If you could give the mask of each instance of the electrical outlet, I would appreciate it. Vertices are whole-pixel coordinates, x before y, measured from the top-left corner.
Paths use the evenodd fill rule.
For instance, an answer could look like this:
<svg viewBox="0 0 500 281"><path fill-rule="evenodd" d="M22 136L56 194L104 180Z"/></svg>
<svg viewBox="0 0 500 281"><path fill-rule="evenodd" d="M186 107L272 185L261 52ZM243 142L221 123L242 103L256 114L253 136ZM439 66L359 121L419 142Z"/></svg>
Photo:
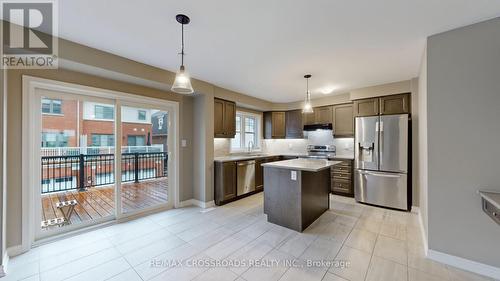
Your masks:
<svg viewBox="0 0 500 281"><path fill-rule="evenodd" d="M291 171L291 180L296 181L297 179L297 171Z"/></svg>
<svg viewBox="0 0 500 281"><path fill-rule="evenodd" d="M186 139L182 139L181 141L181 145L182 147L186 147L187 145L187 140Z"/></svg>

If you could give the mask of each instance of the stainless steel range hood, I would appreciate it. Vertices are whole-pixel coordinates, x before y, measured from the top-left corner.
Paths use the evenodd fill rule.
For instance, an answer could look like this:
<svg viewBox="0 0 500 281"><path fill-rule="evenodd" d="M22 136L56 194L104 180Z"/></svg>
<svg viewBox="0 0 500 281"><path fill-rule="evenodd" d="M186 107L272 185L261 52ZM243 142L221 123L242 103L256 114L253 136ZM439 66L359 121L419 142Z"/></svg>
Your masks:
<svg viewBox="0 0 500 281"><path fill-rule="evenodd" d="M332 123L326 123L324 124L319 124L309 125L305 125L303 129L304 131L308 131L325 130L332 130L333 128Z"/></svg>

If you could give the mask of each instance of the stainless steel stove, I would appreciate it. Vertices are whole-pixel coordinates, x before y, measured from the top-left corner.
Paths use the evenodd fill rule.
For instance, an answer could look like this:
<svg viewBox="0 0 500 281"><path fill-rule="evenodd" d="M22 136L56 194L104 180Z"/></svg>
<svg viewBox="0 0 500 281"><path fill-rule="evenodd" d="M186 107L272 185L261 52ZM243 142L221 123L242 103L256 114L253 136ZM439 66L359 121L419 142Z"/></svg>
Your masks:
<svg viewBox="0 0 500 281"><path fill-rule="evenodd" d="M304 157L306 158L327 159L329 159L334 158L336 153L336 149L335 145L308 145L307 147L308 155Z"/></svg>

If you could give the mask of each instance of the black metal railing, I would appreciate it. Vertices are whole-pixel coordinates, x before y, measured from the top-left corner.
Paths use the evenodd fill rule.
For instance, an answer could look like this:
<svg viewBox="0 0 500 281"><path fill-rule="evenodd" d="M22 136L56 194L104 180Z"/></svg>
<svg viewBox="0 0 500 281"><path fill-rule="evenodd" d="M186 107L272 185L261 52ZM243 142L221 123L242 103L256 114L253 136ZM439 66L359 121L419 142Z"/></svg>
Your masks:
<svg viewBox="0 0 500 281"><path fill-rule="evenodd" d="M115 168L115 159L114 154L82 154L75 156L47 156L41 157L41 162L42 194L47 193L78 189L83 190L87 188L96 186L109 185L115 182L114 172ZM137 183L141 180L165 177L168 176L168 152L143 152L141 153L122 153L121 162L122 176L122 182L135 182Z"/></svg>

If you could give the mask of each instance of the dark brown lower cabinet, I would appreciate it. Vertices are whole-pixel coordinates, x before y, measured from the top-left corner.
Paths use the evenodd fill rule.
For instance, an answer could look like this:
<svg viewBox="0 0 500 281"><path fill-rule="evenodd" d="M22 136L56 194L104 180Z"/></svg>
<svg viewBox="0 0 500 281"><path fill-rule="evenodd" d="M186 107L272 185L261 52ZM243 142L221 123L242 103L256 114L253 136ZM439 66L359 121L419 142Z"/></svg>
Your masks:
<svg viewBox="0 0 500 281"><path fill-rule="evenodd" d="M266 163L267 162L265 158L263 159L256 159L255 162L256 163L255 170L255 182L256 190L261 191L259 190L263 190L263 169L262 164Z"/></svg>
<svg viewBox="0 0 500 281"><path fill-rule="evenodd" d="M256 164L255 169L255 181L256 191L240 196L237 195L237 161L223 162L215 162L214 196L216 205L223 205L235 200L255 193L263 190L263 169L262 164L264 163L283 160L281 156L273 156L271 157L254 159Z"/></svg>
<svg viewBox="0 0 500 281"><path fill-rule="evenodd" d="M354 196L353 179L353 165L352 160L342 160L342 163L336 165L331 168L331 192L338 195L348 196L352 197Z"/></svg>
<svg viewBox="0 0 500 281"><path fill-rule="evenodd" d="M215 204L220 205L230 201L236 198L237 192L237 179L236 162L215 162L215 188L214 186L215 194Z"/></svg>

